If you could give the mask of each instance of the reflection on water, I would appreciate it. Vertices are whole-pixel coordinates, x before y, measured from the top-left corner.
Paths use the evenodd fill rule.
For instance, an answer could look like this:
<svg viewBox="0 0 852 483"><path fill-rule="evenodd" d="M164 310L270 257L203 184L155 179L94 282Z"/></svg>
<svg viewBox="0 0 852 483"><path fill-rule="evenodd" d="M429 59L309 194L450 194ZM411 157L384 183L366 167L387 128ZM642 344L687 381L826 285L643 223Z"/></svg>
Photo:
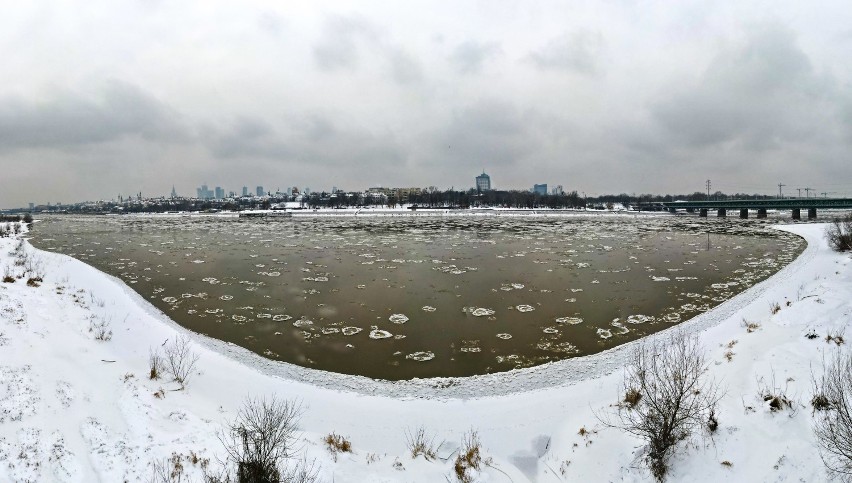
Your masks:
<svg viewBox="0 0 852 483"><path fill-rule="evenodd" d="M65 216L48 218L35 226L33 243L41 248L71 255L120 278L180 324L195 331L238 344L267 357L319 369L391 379L438 376L460 376L508 370L600 351L681 322L714 306L774 273L801 252L805 243L798 237L769 229L766 222L645 216L609 218L550 217L358 218L259 220L197 216Z"/></svg>

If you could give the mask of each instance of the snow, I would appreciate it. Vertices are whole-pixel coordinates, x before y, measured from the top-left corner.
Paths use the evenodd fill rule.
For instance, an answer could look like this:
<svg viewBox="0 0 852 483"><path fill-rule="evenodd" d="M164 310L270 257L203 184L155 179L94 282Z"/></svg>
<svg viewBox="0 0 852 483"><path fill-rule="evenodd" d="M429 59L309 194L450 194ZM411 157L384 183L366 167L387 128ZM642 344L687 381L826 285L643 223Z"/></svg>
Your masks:
<svg viewBox="0 0 852 483"><path fill-rule="evenodd" d="M298 434L307 457L316 460L322 481L347 482L382 481L454 481L451 462L465 432L477 429L485 455L494 461L478 474L479 481L650 481L650 475L641 463L643 442L616 429L604 427L597 418L617 403L623 365L632 343L595 355L510 372L465 378L440 378L390 382L318 371L268 360L233 345L191 333L175 324L122 282L70 257L38 251L26 244L26 252L43 266L45 277L40 287L28 287L25 279L0 284L0 481L150 481L152 463L179 454L192 481L201 481L201 463L192 463L192 453L214 466L224 453L216 434L235 414L247 396L275 395L299 400L305 410ZM698 334L711 362L711 374L727 390L719 411L720 428L713 437L688 441L672 461L671 481L822 481L828 479L812 437L811 374L820 372L823 359L848 347L824 341L826 333L842 330L852 314L852 274L849 256L829 251L819 223L778 227L804 237L809 245L800 257L769 279L678 327ZM149 352L180 335L188 335L200 359L184 390L176 383L147 379ZM405 432L421 425L441 443L438 460L412 459L405 446ZM762 384L784 389L799 410L773 412L757 393ZM330 454L322 439L334 431L352 442L353 453ZM10 254L17 240L1 238L0 268L21 271ZM111 340L96 340L91 328L105 321L112 333ZM780 303L781 311L771 314L772 303ZM743 321L760 327L748 332ZM821 337L805 338L811 330Z"/></svg>

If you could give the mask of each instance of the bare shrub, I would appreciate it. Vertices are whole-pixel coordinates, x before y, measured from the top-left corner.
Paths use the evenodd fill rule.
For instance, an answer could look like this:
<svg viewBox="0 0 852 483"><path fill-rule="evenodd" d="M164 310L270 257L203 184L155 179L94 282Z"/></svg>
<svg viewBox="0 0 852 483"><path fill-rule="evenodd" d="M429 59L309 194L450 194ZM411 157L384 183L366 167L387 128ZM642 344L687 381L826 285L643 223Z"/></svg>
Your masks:
<svg viewBox="0 0 852 483"><path fill-rule="evenodd" d="M189 337L179 336L171 343L164 346L164 353L165 369L182 388L185 387L194 368L199 358L198 354L191 350Z"/></svg>
<svg viewBox="0 0 852 483"><path fill-rule="evenodd" d="M642 396L641 392L638 388L631 387L626 390L625 395L623 402L629 408L634 408L639 402Z"/></svg>
<svg viewBox="0 0 852 483"><path fill-rule="evenodd" d="M27 286L34 287L39 287L43 280L41 277L35 276L37 277L32 277L28 278L27 283L26 281Z"/></svg>
<svg viewBox="0 0 852 483"><path fill-rule="evenodd" d="M154 380L159 379L164 370L164 361L161 355L158 350L154 349L149 349L149 379Z"/></svg>
<svg viewBox="0 0 852 483"><path fill-rule="evenodd" d="M830 471L846 479L852 476L852 354L836 352L831 360L823 363L824 369L822 377L814 382L815 392L814 400L819 399L819 404L822 409L815 416L813 429L823 462Z"/></svg>
<svg viewBox="0 0 852 483"><path fill-rule="evenodd" d="M773 302L771 303L770 304L770 311L772 315L774 315L780 312L781 308L780 304L777 302Z"/></svg>
<svg viewBox="0 0 852 483"><path fill-rule="evenodd" d="M342 436L332 432L323 439L329 452L332 454L334 461L337 461L337 456L339 453L352 452L351 443L349 440Z"/></svg>
<svg viewBox="0 0 852 483"><path fill-rule="evenodd" d="M236 467L236 477L232 480L229 476L221 477L211 480L219 482L227 481L267 483L296 482L316 482L316 471L312 462L298 460L291 464L295 451L297 424L302 412L300 404L289 400L281 400L273 396L269 398L247 399L237 416L235 421L231 423L227 431L219 436L228 456L228 463Z"/></svg>
<svg viewBox="0 0 852 483"><path fill-rule="evenodd" d="M829 246L833 249L840 252L852 250L852 213L842 218L835 218L826 230L826 236Z"/></svg>
<svg viewBox="0 0 852 483"><path fill-rule="evenodd" d="M103 319L98 319L93 316L90 320L89 332L93 333L95 339L101 341L107 341L111 340L112 332L110 328L110 324L109 320Z"/></svg>
<svg viewBox="0 0 852 483"><path fill-rule="evenodd" d="M4 268L4 275L2 281L5 283L14 283L16 279L15 278L9 266L5 267Z"/></svg>
<svg viewBox="0 0 852 483"><path fill-rule="evenodd" d="M435 437L427 435L425 428L422 426L413 431L406 429L405 434L406 445L411 454L412 458L416 458L422 454L426 460L433 460L437 458L435 443Z"/></svg>
<svg viewBox="0 0 852 483"><path fill-rule="evenodd" d="M653 476L659 481L663 480L668 468L668 461L678 443L689 438L695 431L714 421L717 425L715 409L721 395L719 386L707 376L709 366L703 349L696 338L678 330L665 338L638 343L625 370L622 386L623 393L633 388L643 395L634 406L616 404L616 412L599 418L603 424L621 429L646 441L648 445L646 462Z"/></svg>
<svg viewBox="0 0 852 483"><path fill-rule="evenodd" d="M183 480L184 470L180 455L173 453L171 457L161 461L154 461L152 464L153 474L149 481L152 483L179 483Z"/></svg>
<svg viewBox="0 0 852 483"><path fill-rule="evenodd" d="M785 383L783 387L776 383L774 372L768 382L762 377L758 380L758 396L769 406L770 412L779 412L785 410L792 410L791 416L795 414L797 408L794 401L787 393L787 387L789 380Z"/></svg>
<svg viewBox="0 0 852 483"><path fill-rule="evenodd" d="M478 471L482 465L481 446L477 431L471 430L464 435L461 448L459 450L455 460L454 467L455 474L459 481L463 483L468 483L472 482L474 476L473 471Z"/></svg>

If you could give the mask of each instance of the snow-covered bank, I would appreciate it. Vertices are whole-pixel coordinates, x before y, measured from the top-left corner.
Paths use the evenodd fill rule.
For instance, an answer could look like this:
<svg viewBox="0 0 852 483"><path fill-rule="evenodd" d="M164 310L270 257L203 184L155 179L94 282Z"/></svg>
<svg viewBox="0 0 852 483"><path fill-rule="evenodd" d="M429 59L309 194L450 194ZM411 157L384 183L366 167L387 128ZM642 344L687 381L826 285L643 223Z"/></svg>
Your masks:
<svg viewBox="0 0 852 483"><path fill-rule="evenodd" d="M321 478L330 481L453 481L450 461L412 460L405 446L405 429L420 426L457 447L465 430L478 429L486 453L495 462L480 475L483 481L577 481L646 480L651 477L638 461L641 442L615 429L604 429L594 415L617 401L625 348L530 369L472 378L427 380L394 383L326 373L268 361L235 346L193 335L200 362L186 389L147 378L149 351L185 332L121 282L71 258L25 247L31 258L43 264L44 282L38 287L26 286L26 279L0 285L0 481L148 481L151 462L176 454L214 459L223 453L216 433L235 413L246 396L271 394L300 399L306 410L301 422L305 452L319 463ZM720 429L714 438L689 449L673 461L672 479L758 481L785 479L813 481L826 479L811 433L810 373L820 369L823 355L847 348L824 342L825 334L842 328L852 313L852 282L848 257L830 252L825 245L822 225L797 225L783 228L807 238L808 248L796 261L768 280L680 327L699 332L713 364L712 372L728 389L720 410ZM773 378L801 406L799 411L771 412L757 393L761 378L769 382ZM348 437L355 452L333 459L320 440L333 431ZM15 270L12 238L0 238L0 270ZM91 322L109 324L112 340L95 340ZM185 459L185 470L199 480L201 466ZM761 325L748 334L742 319ZM778 302L782 310L771 315L770 304ZM821 336L813 340L804 337L811 329ZM154 396L162 388L166 397Z"/></svg>

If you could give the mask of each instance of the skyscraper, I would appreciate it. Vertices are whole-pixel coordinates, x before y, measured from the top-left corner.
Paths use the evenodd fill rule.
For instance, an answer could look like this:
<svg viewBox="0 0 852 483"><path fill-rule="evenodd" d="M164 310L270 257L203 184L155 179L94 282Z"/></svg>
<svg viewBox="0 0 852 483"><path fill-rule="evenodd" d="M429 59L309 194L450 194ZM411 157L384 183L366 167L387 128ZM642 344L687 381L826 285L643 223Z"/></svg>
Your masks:
<svg viewBox="0 0 852 483"><path fill-rule="evenodd" d="M217 186L216 188L215 186L215 198L218 199L224 199L225 191L222 187Z"/></svg>
<svg viewBox="0 0 852 483"><path fill-rule="evenodd" d="M543 195L547 195L548 194L547 185L546 183L542 184L535 184L533 188L533 192L537 194Z"/></svg>
<svg viewBox="0 0 852 483"><path fill-rule="evenodd" d="M475 178L476 180L476 188L479 192L491 190L491 185L490 176L483 171L483 173Z"/></svg>
<svg viewBox="0 0 852 483"><path fill-rule="evenodd" d="M256 189L256 196L264 196L264 190L262 186L257 186Z"/></svg>
<svg viewBox="0 0 852 483"><path fill-rule="evenodd" d="M242 189L242 196L249 196L249 190L247 186L244 186Z"/></svg>

